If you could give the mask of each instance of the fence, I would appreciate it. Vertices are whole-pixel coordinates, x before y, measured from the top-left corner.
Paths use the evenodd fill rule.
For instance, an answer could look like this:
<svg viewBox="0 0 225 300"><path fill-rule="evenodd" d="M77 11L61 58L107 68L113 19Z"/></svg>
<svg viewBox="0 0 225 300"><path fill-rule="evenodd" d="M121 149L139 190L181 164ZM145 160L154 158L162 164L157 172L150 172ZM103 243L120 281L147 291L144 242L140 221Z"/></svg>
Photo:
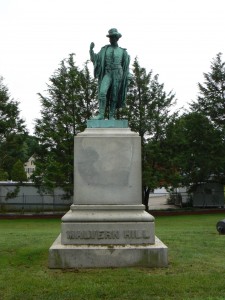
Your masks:
<svg viewBox="0 0 225 300"><path fill-rule="evenodd" d="M7 199L6 195L0 197L0 213L11 212L24 213L28 212L41 213L47 212L51 213L60 212L67 212L73 202L73 198L65 199L63 195L47 194L42 195L38 194L33 195L21 194L11 199ZM204 193L199 191L191 195L184 192L164 193L158 193L150 194L150 204L151 202L151 198L154 198L156 203L158 202L159 198L163 197L168 204L183 207L187 206L200 207L225 207L224 196L224 192L222 191L213 190L212 192L205 191Z"/></svg>
<svg viewBox="0 0 225 300"><path fill-rule="evenodd" d="M174 192L169 194L168 199L168 204L171 204L182 207L188 206L195 207L200 207L204 208L209 207L224 207L225 203L224 191L220 189L221 190L211 189L206 189L202 190L198 189L198 190L192 193L188 194L184 192Z"/></svg>
<svg viewBox="0 0 225 300"><path fill-rule="evenodd" d="M38 213L47 212L61 212L68 211L72 203L72 199L64 199L63 195L46 194L44 195L28 195L22 194L24 195L19 195L15 197L12 199L7 199L7 201L5 196L0 196L0 211L1 213L8 212L21 212L19 213L32 212Z"/></svg>

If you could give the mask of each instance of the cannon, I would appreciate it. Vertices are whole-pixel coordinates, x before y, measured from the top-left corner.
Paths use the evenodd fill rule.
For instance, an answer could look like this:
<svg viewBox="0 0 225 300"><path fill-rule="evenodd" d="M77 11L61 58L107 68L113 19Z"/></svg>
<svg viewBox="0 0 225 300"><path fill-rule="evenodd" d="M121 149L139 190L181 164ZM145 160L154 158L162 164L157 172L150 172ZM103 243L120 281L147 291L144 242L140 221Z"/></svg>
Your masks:
<svg viewBox="0 0 225 300"><path fill-rule="evenodd" d="M219 233L220 234L225 234L225 219L222 220L218 222L217 222L216 226L217 230Z"/></svg>

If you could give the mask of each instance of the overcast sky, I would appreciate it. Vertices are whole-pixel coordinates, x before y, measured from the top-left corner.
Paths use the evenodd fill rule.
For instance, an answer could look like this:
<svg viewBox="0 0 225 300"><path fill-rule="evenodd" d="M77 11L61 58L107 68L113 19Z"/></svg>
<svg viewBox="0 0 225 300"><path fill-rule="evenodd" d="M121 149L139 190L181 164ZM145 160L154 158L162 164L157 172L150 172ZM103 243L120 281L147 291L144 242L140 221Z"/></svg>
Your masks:
<svg viewBox="0 0 225 300"><path fill-rule="evenodd" d="M211 60L220 52L224 53L221 59L225 60L225 0L142 0L136 1L108 0L0 0L0 75L4 77L4 82L8 87L12 98L20 103L21 116L25 119L28 128L33 134L34 119L40 117L40 103L37 93L45 94L46 84L49 78L58 67L61 60L68 57L70 53L75 53L76 64L81 68L86 60L89 59L89 42L95 42L95 51L98 52L102 46L108 43L107 33L110 28L115 27L123 35L118 44L126 48L131 57L131 63L137 55L140 64L148 71L152 69L154 74L159 74L159 82L164 84L167 92L173 90L176 94L178 108L187 105L191 100L195 100L198 92L197 83L203 81L203 72L209 72Z"/></svg>

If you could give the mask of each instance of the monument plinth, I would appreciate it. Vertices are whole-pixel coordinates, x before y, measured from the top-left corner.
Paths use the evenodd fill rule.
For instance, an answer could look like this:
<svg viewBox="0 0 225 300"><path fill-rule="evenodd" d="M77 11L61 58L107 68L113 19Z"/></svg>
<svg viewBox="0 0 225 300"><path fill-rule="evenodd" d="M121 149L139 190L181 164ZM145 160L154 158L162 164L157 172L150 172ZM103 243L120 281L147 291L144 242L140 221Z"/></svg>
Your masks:
<svg viewBox="0 0 225 300"><path fill-rule="evenodd" d="M155 237L155 230L154 217L145 211L145 207L141 203L141 143L139 135L131 131L126 120L92 120L87 123L88 128L83 132L77 135L74 140L74 202L69 211L63 216L60 235L49 250L49 268L56 268L109 267L131 266L162 267L168 265L167 248L160 240Z"/></svg>

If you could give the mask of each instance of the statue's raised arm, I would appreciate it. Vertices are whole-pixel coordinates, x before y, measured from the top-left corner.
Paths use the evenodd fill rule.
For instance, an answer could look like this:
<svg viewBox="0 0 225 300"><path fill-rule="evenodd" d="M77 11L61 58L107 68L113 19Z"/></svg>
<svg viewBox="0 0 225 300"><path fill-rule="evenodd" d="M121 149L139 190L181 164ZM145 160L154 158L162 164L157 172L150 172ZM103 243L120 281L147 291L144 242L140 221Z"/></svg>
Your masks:
<svg viewBox="0 0 225 300"><path fill-rule="evenodd" d="M116 108L120 108L125 106L126 95L128 82L130 57L125 49L118 46L118 41L122 36L117 30L116 28L113 28L108 31L107 37L109 37L110 44L106 45L102 47L99 53L95 54L93 49L96 45L92 42L90 45L90 58L94 65L94 74L95 78L98 78L99 90L98 98L99 102L99 114L93 118L100 120L105 118L105 113L106 103L109 103L110 108L109 111L109 119L114 119L115 113Z"/></svg>
<svg viewBox="0 0 225 300"><path fill-rule="evenodd" d="M93 49L95 46L94 42L91 42L90 46L90 50L94 50Z"/></svg>
<svg viewBox="0 0 225 300"><path fill-rule="evenodd" d="M93 50L95 46L94 42L91 42L90 47L90 51L89 49L90 54L90 58L93 63L95 62L95 54Z"/></svg>

